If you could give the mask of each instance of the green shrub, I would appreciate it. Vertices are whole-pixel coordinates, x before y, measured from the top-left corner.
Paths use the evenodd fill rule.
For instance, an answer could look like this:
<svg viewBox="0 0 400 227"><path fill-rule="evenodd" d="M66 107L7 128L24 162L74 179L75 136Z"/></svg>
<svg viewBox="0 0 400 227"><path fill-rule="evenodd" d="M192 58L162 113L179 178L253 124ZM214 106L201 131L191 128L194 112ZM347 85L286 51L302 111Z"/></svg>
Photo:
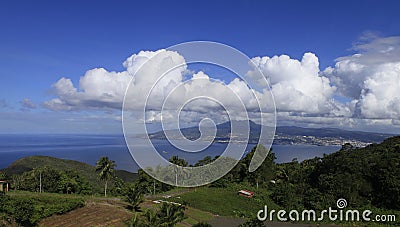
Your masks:
<svg viewBox="0 0 400 227"><path fill-rule="evenodd" d="M59 195L45 194L40 195L36 194L20 195L9 196L2 193L0 195L0 213L8 214L6 215L12 218L19 224L23 226L34 226L41 220L54 214L63 214L70 211L80 207L84 206L84 202L82 198L77 198L63 197Z"/></svg>
<svg viewBox="0 0 400 227"><path fill-rule="evenodd" d="M34 202L29 198L23 198L18 197L14 198L9 198L3 208L5 212L13 217L17 223L21 224L23 226L33 226L37 223L31 218L34 216L35 209L34 208Z"/></svg>

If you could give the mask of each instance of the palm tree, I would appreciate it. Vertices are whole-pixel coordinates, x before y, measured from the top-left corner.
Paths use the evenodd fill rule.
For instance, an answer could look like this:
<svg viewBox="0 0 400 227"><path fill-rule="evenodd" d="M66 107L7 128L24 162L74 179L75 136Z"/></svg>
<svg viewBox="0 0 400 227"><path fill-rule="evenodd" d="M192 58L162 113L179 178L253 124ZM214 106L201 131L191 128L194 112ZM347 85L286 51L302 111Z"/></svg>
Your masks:
<svg viewBox="0 0 400 227"><path fill-rule="evenodd" d="M103 157L99 159L96 164L96 172L99 172L99 178L105 182L104 191L105 198L107 195L107 187L108 181L112 178L115 166L116 166L114 161L111 160L107 157Z"/></svg>
<svg viewBox="0 0 400 227"><path fill-rule="evenodd" d="M145 218L146 222L146 225L143 226L159 226L158 220L157 217L157 212L156 214L153 210L149 209L148 209L144 215L146 219Z"/></svg>
<svg viewBox="0 0 400 227"><path fill-rule="evenodd" d="M136 183L135 185L131 185L127 187L125 195L125 199L130 205L132 209L132 210L139 211L140 209L140 203L143 202L143 196L142 192Z"/></svg>
<svg viewBox="0 0 400 227"><path fill-rule="evenodd" d="M184 211L186 210L185 206L176 204L167 203L163 203L160 209L157 213L157 217L160 223L162 223L162 226L171 227L176 226L174 225L182 221L185 217Z"/></svg>

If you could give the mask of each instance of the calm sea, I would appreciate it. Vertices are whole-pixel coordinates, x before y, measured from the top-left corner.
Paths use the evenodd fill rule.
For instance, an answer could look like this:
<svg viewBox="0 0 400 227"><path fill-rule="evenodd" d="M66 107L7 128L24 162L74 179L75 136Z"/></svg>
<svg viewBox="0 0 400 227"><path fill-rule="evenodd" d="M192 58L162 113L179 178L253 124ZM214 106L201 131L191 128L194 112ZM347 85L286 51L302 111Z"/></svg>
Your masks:
<svg viewBox="0 0 400 227"><path fill-rule="evenodd" d="M136 172L138 167L131 156L122 135L0 135L0 169L5 168L13 162L20 158L28 156L37 155L51 156L59 158L75 160L94 165L99 158L103 156L107 156L112 160L116 161L117 169L121 169ZM320 157L324 154L328 154L341 149L337 146L292 145L273 145L273 150L277 158L276 162L288 162L295 158L301 161L305 159L316 157ZM208 155L213 157L221 154L224 150L227 144L214 143L202 152L190 153L180 151L171 145L168 141L162 140L154 140L153 144L160 154L166 158L177 155L186 159L189 163L193 164ZM246 151L250 151L254 144L248 144ZM139 143L143 140L138 138L136 142Z"/></svg>

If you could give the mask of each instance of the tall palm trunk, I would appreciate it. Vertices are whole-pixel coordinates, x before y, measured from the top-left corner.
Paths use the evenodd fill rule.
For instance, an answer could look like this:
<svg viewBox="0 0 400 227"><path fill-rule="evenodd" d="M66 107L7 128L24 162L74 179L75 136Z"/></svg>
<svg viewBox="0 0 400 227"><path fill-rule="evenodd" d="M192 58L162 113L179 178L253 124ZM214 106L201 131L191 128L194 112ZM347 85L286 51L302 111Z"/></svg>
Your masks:
<svg viewBox="0 0 400 227"><path fill-rule="evenodd" d="M107 181L106 179L105 184L104 196L107 197Z"/></svg>

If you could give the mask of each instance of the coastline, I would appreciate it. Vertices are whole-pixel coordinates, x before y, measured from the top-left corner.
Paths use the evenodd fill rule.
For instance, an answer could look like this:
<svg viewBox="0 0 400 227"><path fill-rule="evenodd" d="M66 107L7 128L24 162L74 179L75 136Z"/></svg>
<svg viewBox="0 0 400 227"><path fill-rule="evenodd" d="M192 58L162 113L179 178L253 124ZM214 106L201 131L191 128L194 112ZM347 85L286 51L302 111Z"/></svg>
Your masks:
<svg viewBox="0 0 400 227"><path fill-rule="evenodd" d="M22 157L37 155L49 156L80 161L93 165L102 156L108 156L119 163L116 169L126 170L131 172L137 170L138 166L134 161L125 143L123 136L97 135L61 135L54 136L36 135L0 135L0 141L2 142L0 146L0 169L5 168L13 162ZM331 153L340 149L340 146L321 146L306 144L286 145L288 144L272 144L272 151L276 154L278 163L290 161L295 158L300 161L317 156L321 156L325 153ZM165 140L154 140L156 146L161 155L167 158L173 155L179 155L188 159L188 163L193 163L205 156L209 155L213 157L222 153L228 143L214 143L204 152L183 155L185 152L179 152L175 149L172 149L171 145ZM248 144L246 151L248 151L256 144Z"/></svg>

